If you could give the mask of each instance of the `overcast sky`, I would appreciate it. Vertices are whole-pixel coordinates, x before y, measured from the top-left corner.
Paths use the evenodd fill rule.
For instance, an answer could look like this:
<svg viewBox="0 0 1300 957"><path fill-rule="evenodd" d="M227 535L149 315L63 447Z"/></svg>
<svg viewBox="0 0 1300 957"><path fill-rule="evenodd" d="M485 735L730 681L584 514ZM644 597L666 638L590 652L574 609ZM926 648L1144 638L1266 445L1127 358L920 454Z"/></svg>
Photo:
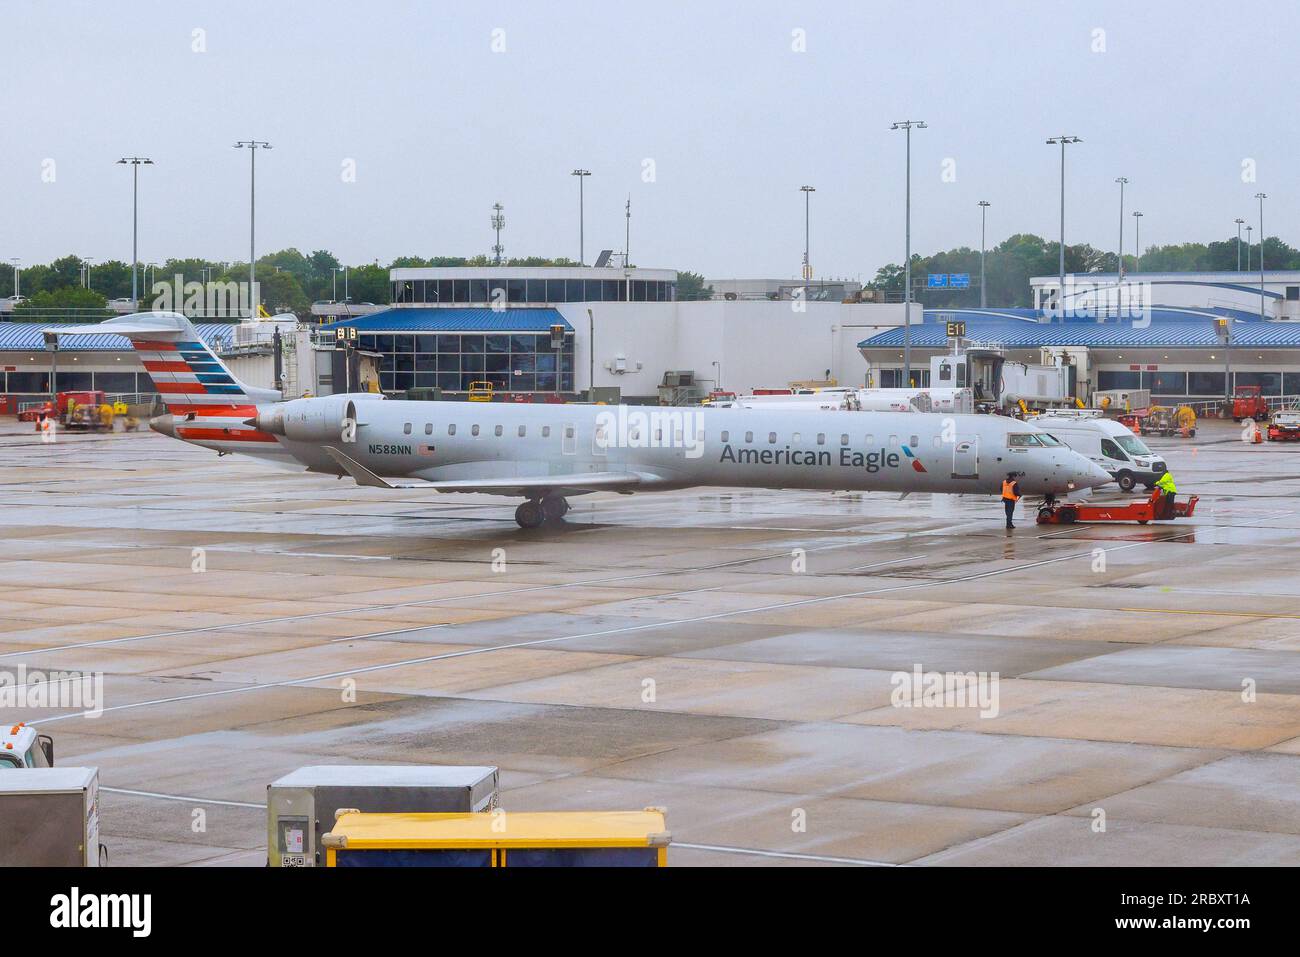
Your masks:
<svg viewBox="0 0 1300 957"><path fill-rule="evenodd" d="M1132 252L1132 209L1143 211L1142 244L1224 238L1238 216L1257 222L1256 191L1266 191L1265 229L1295 244L1300 142L1294 99L1300 15L1292 2L1000 2L540 2L480 3L389 0L82 2L8 0L0 5L2 138L0 153L0 255L40 263L66 253L130 261L130 169L113 164L121 155L149 155L157 165L140 170L140 257L247 258L249 153L231 148L236 139L271 140L274 150L258 154L257 250L329 248L349 264L412 255L488 253L491 205L505 204L505 253L578 256L578 188L570 170L586 167L586 253L623 246L623 201L632 198L632 260L639 265L689 269L717 277L797 276L803 248L803 184L812 184L812 259L817 276L870 276L884 262L903 260L904 142L891 121L923 118L931 128L913 132L913 250L979 244L979 199L989 200L989 246L1018 230L1057 236L1059 152L1043 140L1060 132L1084 138L1067 156L1067 240L1114 249L1119 227L1117 176L1126 176L1126 248ZM1254 161L1258 182L1243 182L1243 161Z"/></svg>

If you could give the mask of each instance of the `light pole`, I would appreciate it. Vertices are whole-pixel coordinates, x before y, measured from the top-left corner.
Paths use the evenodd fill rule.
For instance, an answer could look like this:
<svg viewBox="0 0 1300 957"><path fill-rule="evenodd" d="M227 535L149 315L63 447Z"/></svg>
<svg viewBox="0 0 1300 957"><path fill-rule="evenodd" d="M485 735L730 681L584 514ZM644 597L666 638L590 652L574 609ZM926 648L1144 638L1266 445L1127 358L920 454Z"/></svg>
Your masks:
<svg viewBox="0 0 1300 957"><path fill-rule="evenodd" d="M1241 271L1241 233L1242 227L1245 221L1241 218L1236 218L1234 221L1237 226L1237 271Z"/></svg>
<svg viewBox="0 0 1300 957"><path fill-rule="evenodd" d="M1140 272L1140 257L1141 253L1140 240L1140 221L1143 215L1141 211L1133 211L1132 215L1135 220L1135 272Z"/></svg>
<svg viewBox="0 0 1300 957"><path fill-rule="evenodd" d="M13 263L13 284L14 286L13 295L16 301L20 296L20 280L19 257L11 257L10 261Z"/></svg>
<svg viewBox="0 0 1300 957"><path fill-rule="evenodd" d="M83 257L82 263L83 275L83 287L87 289L91 289L91 272L93 257Z"/></svg>
<svg viewBox="0 0 1300 957"><path fill-rule="evenodd" d="M905 387L910 387L911 334L910 328L911 280L910 245L910 134L913 127L920 129L928 128L924 121L907 120L892 123L890 130L905 130L906 150L905 228L904 315L904 332L903 375Z"/></svg>
<svg viewBox="0 0 1300 957"><path fill-rule="evenodd" d="M1060 309L1062 318L1064 317L1064 304L1065 290L1064 285L1065 263L1064 221L1065 203L1065 145L1078 143L1082 141L1078 136L1060 135L1046 140L1047 145L1061 145L1060 176L1061 185L1060 192L1060 221L1058 305Z"/></svg>
<svg viewBox="0 0 1300 957"><path fill-rule="evenodd" d="M132 309L138 311L138 282L137 278L138 264L138 170L140 165L152 165L153 161L149 158L132 156L119 159L116 164L123 165L131 165L133 174L133 250L132 273Z"/></svg>
<svg viewBox="0 0 1300 957"><path fill-rule="evenodd" d="M576 169L570 174L579 178L580 194L580 265L585 265L585 243L584 190L583 186L585 178L591 175L590 171L583 169Z"/></svg>
<svg viewBox="0 0 1300 957"><path fill-rule="evenodd" d="M985 283L986 272L985 267L985 235L986 213L991 204L981 199L978 204L981 210L981 240L980 263L980 308L987 308L987 301Z"/></svg>
<svg viewBox="0 0 1300 957"><path fill-rule="evenodd" d="M1251 268L1252 246L1251 234L1254 227L1248 224L1244 227L1247 235L1246 240L1246 246L1247 258L1246 269L1248 272Z"/></svg>
<svg viewBox="0 0 1300 957"><path fill-rule="evenodd" d="M342 268L343 267L332 267L332 300L336 303L338 302L337 295L337 277Z"/></svg>
<svg viewBox="0 0 1300 957"><path fill-rule="evenodd" d="M249 292L249 319L256 318L257 302L255 272L255 162L256 152L259 148L268 150L272 148L270 142L251 140L237 142L234 148L247 148L250 152L250 254L249 273L250 277Z"/></svg>
<svg viewBox="0 0 1300 957"><path fill-rule="evenodd" d="M1122 247L1123 247L1124 203L1124 188L1128 181L1126 177L1117 177L1115 181L1120 187L1119 236L1117 263L1117 287L1122 281L1124 271Z"/></svg>
<svg viewBox="0 0 1300 957"><path fill-rule="evenodd" d="M1263 201L1267 198L1267 194L1260 192L1254 195L1259 201L1259 225L1261 236L1261 248L1259 260L1260 266L1260 319L1265 320L1265 312L1264 243L1266 235L1264 230L1263 217Z"/></svg>
<svg viewBox="0 0 1300 957"><path fill-rule="evenodd" d="M810 262L810 197L815 188L807 185L799 187L805 196L805 248L803 260L804 298L806 302L809 297L809 284L812 274Z"/></svg>

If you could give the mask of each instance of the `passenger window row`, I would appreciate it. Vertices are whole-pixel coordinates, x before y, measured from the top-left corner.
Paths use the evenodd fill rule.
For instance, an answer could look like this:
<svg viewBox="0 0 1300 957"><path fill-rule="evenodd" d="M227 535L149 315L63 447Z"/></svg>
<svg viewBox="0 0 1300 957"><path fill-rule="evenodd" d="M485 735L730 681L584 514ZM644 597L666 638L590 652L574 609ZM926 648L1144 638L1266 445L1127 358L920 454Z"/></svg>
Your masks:
<svg viewBox="0 0 1300 957"><path fill-rule="evenodd" d="M1031 434L1008 436L1008 444L1014 448L1040 444L1037 437ZM684 432L680 429L674 429L673 440L679 445L683 442ZM847 447L850 443L850 434L842 433L839 437L839 445ZM527 425L518 425L516 432L517 438L527 437ZM767 433L767 443L776 444L779 440L777 431ZM798 445L803 441L801 433L796 432L791 434L791 444ZM816 433L816 445L825 445L827 441L826 433ZM564 438L574 439L575 431L573 426L565 426ZM633 427L629 432L629 440L634 442L639 439L639 429ZM730 430L721 430L720 439L724 444L730 442ZM900 444L898 435L889 435L888 440L890 447L896 447ZM874 434L865 434L864 445L869 447L875 444ZM754 431L745 431L744 442L751 445L754 441ZM502 437L504 433L503 425L494 425L493 436ZM540 428L541 437L548 438L551 433L551 426L547 425ZM457 425L452 423L447 425L447 434L454 437L457 433ZM655 443L663 443L663 429L655 429ZM424 435L433 435L433 423L424 423ZM912 434L909 443L914 447L919 447L920 437ZM406 422L403 431L407 435L412 434L414 424ZM480 426L474 423L471 427L471 435L480 436ZM705 431L696 432L696 441L705 442ZM933 441L935 448L940 446L941 440L936 436Z"/></svg>

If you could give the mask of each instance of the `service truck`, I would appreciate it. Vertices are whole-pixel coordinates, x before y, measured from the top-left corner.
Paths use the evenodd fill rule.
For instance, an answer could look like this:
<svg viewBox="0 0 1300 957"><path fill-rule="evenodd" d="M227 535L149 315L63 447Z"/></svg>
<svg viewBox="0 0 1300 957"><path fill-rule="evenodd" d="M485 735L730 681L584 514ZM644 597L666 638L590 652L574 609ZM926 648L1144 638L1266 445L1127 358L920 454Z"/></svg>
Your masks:
<svg viewBox="0 0 1300 957"><path fill-rule="evenodd" d="M1129 491L1140 483L1150 490L1167 469L1165 461L1128 428L1116 421L1106 418L1100 409L1083 410L1052 410L1032 419L1033 424L1046 431L1075 451L1085 456L1109 472L1122 490Z"/></svg>
<svg viewBox="0 0 1300 957"><path fill-rule="evenodd" d="M0 773L0 867L29 866L52 867L94 867L106 862L107 852L99 842L98 771L92 767L36 767L14 770Z"/></svg>
<svg viewBox="0 0 1300 957"><path fill-rule="evenodd" d="M54 747L52 738L48 735L41 735L33 728L23 723L0 728L0 771L31 768L46 768L54 766Z"/></svg>
<svg viewBox="0 0 1300 957"><path fill-rule="evenodd" d="M325 865L321 838L334 824L337 811L345 808L368 812L479 812L495 808L498 794L498 768L489 766L341 765L303 767L268 785L267 813L268 867L312 867Z"/></svg>

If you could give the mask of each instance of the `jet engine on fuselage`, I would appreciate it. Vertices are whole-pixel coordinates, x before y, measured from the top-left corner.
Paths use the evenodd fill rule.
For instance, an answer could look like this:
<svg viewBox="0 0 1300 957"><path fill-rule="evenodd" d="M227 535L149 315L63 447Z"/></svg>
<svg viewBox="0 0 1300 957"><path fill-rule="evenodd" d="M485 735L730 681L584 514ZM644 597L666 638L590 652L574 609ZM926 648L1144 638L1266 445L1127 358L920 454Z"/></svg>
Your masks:
<svg viewBox="0 0 1300 957"><path fill-rule="evenodd" d="M351 393L324 397L302 398L260 407L256 416L246 423L268 433L304 443L326 443L352 439L346 433L361 423L358 417L358 407L369 401L383 400L384 396L370 393Z"/></svg>

